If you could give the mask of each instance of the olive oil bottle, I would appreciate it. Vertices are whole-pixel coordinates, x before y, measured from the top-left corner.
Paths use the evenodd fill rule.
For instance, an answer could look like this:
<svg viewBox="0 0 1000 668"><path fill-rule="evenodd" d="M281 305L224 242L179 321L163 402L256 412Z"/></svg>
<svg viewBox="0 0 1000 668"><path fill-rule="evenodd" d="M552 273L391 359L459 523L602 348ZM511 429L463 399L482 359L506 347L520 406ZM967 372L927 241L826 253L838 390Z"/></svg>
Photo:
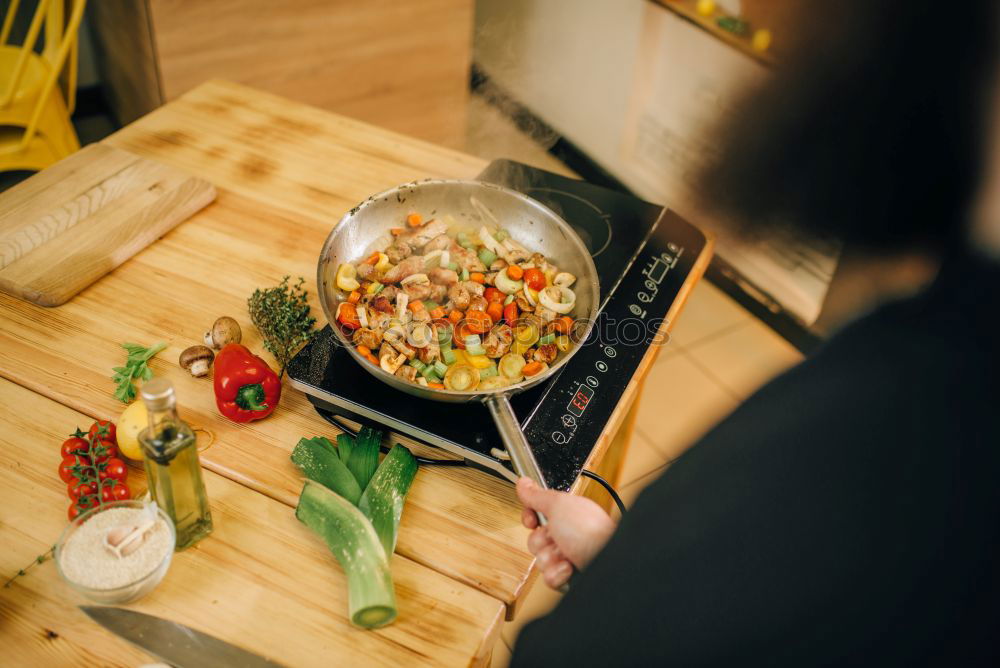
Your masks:
<svg viewBox="0 0 1000 668"><path fill-rule="evenodd" d="M176 528L176 550L185 549L211 533L213 525L198 455L195 435L190 427L177 416L175 390L168 379L154 378L142 385L141 396L148 409L149 425L137 436L142 449L150 494L155 502L172 518Z"/></svg>

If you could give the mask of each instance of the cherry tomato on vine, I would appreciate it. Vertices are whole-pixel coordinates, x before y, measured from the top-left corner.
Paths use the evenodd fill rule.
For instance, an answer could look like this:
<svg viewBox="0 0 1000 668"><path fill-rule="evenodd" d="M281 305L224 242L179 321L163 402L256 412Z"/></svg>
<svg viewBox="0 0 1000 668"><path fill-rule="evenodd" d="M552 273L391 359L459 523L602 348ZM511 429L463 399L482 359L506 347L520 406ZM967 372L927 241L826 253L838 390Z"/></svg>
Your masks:
<svg viewBox="0 0 1000 668"><path fill-rule="evenodd" d="M89 482L76 483L70 482L67 489L69 497L74 501L78 501L80 498L96 494L96 489L95 485Z"/></svg>
<svg viewBox="0 0 1000 668"><path fill-rule="evenodd" d="M73 473L72 468L77 465L84 466L89 466L89 462L86 457L74 456L63 458L59 466L58 471L60 477L66 484L78 482L77 478Z"/></svg>
<svg viewBox="0 0 1000 668"><path fill-rule="evenodd" d="M103 481L113 479L123 483L127 480L127 476L128 472L125 464L122 460L115 457L107 460L103 465L103 469L99 474L99 478Z"/></svg>
<svg viewBox="0 0 1000 668"><path fill-rule="evenodd" d="M130 489L123 483L112 485L106 485L102 488L101 495L101 501L106 503L107 502L127 500L131 498Z"/></svg>
<svg viewBox="0 0 1000 668"><path fill-rule="evenodd" d="M540 269L532 268L524 271L523 278L527 286L534 290L539 291L546 287L546 281L544 273Z"/></svg>
<svg viewBox="0 0 1000 668"><path fill-rule="evenodd" d="M106 439L101 439L94 442L94 449L96 453L99 448L104 448L103 453L95 456L93 461L100 463L116 457L118 456L118 450L116 445L113 441Z"/></svg>
<svg viewBox="0 0 1000 668"><path fill-rule="evenodd" d="M116 443L116 428L115 424L108 420L98 420L93 423L88 432L88 436L95 436L96 435L103 439L107 439ZM100 434L101 428L106 427L106 433Z"/></svg>
<svg viewBox="0 0 1000 668"><path fill-rule="evenodd" d="M70 506L68 510L68 516L71 521L85 511L98 506L99 502L96 496L83 498L79 501L74 501Z"/></svg>
<svg viewBox="0 0 1000 668"><path fill-rule="evenodd" d="M85 439L80 437L72 436L64 441L61 446L61 456L65 458L75 455L86 456L89 451L89 442Z"/></svg>

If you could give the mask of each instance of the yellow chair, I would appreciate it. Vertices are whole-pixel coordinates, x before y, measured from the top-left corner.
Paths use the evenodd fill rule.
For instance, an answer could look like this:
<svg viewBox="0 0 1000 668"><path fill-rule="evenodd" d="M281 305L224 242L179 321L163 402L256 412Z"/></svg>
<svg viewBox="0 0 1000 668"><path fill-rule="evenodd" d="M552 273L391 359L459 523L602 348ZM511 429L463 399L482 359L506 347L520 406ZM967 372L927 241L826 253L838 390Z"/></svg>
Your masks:
<svg viewBox="0 0 1000 668"><path fill-rule="evenodd" d="M11 0L0 33L0 171L19 170L40 170L79 150L79 142L70 119L75 102L78 32L87 0L69 0L69 20L64 22L64 0L39 0L23 43L19 46L7 44L21 0ZM44 23L45 42L40 54L34 51ZM65 85L65 95L59 86L60 78Z"/></svg>

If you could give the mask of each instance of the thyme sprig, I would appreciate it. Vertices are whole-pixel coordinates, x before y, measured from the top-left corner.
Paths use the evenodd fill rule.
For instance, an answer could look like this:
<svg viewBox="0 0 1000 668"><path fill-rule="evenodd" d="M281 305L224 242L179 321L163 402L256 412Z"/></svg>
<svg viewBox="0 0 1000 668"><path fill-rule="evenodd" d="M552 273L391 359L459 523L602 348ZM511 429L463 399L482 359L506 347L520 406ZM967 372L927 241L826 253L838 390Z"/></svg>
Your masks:
<svg viewBox="0 0 1000 668"><path fill-rule="evenodd" d="M307 300L307 291L302 287L306 281L301 276L295 285L289 285L289 276L285 275L278 286L265 289L256 289L248 301L248 309L252 321L260 333L265 347L275 358L280 368L279 377L282 377L290 360L315 334L313 327L316 321L310 314L310 307Z"/></svg>

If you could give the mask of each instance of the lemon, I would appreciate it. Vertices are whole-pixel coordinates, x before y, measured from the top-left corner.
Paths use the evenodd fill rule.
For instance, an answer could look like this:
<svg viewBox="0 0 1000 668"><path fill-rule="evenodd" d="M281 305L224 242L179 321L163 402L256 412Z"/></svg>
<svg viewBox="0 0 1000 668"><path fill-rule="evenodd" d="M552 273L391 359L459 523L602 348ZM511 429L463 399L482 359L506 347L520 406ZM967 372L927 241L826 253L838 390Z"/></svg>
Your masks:
<svg viewBox="0 0 1000 668"><path fill-rule="evenodd" d="M148 412L144 401L135 401L124 410L117 423L117 443L119 449L127 458L142 461L142 451L138 439L138 434L148 426Z"/></svg>

